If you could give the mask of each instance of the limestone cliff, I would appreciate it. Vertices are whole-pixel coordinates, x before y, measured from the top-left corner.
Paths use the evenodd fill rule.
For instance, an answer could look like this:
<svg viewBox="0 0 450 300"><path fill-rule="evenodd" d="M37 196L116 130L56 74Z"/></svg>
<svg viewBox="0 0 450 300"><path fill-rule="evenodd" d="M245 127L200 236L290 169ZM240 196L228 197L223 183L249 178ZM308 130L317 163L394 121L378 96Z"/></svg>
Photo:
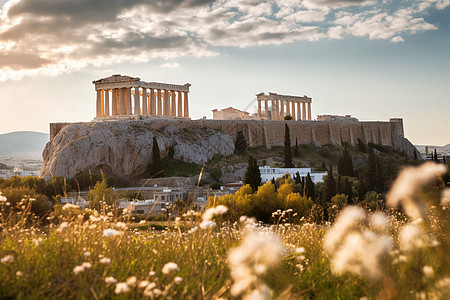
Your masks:
<svg viewBox="0 0 450 300"><path fill-rule="evenodd" d="M129 120L118 122L99 122L77 123L70 124L62 128L59 132L46 146L43 153L43 163L40 176L58 175L66 177L72 177L80 173L92 170L102 170L122 177L129 178L139 175L146 171L148 164L152 162L152 138L156 137L161 153L161 157L165 157L172 147L174 159L200 164L210 160L215 154L228 155L234 152L234 142L229 135L210 128L199 128L178 130L175 126L169 125L164 128L156 129L152 128L150 121L138 121Z"/></svg>

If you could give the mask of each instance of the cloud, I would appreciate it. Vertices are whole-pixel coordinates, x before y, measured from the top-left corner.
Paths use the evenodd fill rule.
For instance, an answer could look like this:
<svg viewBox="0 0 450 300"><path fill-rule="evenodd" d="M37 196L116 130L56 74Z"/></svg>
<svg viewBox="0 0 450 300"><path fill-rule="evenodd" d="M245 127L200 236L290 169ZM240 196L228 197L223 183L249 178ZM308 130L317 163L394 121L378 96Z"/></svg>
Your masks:
<svg viewBox="0 0 450 300"><path fill-rule="evenodd" d="M180 66L180 64L178 63L166 63L159 65L164 68L174 69L175 68L179 68Z"/></svg>
<svg viewBox="0 0 450 300"><path fill-rule="evenodd" d="M400 36L396 36L392 38L391 41L393 43L405 42L404 41L404 39Z"/></svg>
<svg viewBox="0 0 450 300"><path fill-rule="evenodd" d="M389 1L359 0L131 0L35 0L9 0L0 9L0 80L38 74L58 74L84 68L88 66L103 66L125 61L134 62L144 62L156 58L175 58L183 56L206 56L217 55L222 47L245 47L291 43L297 41L316 41L322 39L341 39L351 36L366 37L370 39L382 39L399 42L401 37L438 28L424 19L429 9L435 8L442 9L450 5L450 0L402 0L393 8Z"/></svg>

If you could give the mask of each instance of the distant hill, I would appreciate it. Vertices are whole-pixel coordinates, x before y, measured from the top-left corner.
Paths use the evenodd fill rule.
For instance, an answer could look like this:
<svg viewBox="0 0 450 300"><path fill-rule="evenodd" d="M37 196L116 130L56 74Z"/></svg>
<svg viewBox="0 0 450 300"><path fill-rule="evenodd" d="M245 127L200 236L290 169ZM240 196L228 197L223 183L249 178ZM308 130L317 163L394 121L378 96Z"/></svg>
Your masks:
<svg viewBox="0 0 450 300"><path fill-rule="evenodd" d="M13 132L4 134L0 134L0 155L7 155L21 153L42 152L46 144L49 140L49 134L39 132L23 131Z"/></svg>

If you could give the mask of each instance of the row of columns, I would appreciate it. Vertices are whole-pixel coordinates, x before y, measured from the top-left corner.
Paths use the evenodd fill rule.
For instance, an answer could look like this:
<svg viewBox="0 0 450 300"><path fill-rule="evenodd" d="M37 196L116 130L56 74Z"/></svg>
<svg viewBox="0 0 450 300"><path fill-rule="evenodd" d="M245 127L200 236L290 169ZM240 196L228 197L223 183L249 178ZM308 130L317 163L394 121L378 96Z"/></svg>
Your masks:
<svg viewBox="0 0 450 300"><path fill-rule="evenodd" d="M257 100L258 104L258 116L264 116L268 117L269 107L269 101L271 101L271 108L270 106L271 118L273 120L283 120L285 116L290 115L293 120L311 120L311 102L294 101L286 100L272 100L267 99L263 100ZM265 110L263 115L262 111L262 101L264 101L264 106Z"/></svg>
<svg viewBox="0 0 450 300"><path fill-rule="evenodd" d="M181 91L135 87L129 88L101 89L97 89L97 117L124 115L143 115L166 116L182 117L189 118L188 97L188 91Z"/></svg>

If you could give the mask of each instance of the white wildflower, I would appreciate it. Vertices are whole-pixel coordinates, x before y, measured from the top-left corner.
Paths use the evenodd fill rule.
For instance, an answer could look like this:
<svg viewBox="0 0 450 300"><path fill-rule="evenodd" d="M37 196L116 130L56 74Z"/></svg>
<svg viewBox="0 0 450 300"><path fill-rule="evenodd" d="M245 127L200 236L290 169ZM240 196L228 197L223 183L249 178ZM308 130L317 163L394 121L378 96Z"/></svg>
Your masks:
<svg viewBox="0 0 450 300"><path fill-rule="evenodd" d="M217 226L216 222L215 222L211 220L209 220L205 221L207 220L203 221L200 225L200 228L203 229L211 229L216 227Z"/></svg>
<svg viewBox="0 0 450 300"><path fill-rule="evenodd" d="M249 231L243 238L241 245L230 250L228 254L228 260L231 271L231 276L234 281L231 291L231 296L238 296L246 292L249 297L252 293L251 287L257 287L263 284L258 278L267 268L277 266L282 259L284 248L281 242L277 236L269 232Z"/></svg>
<svg viewBox="0 0 450 300"><path fill-rule="evenodd" d="M132 287L136 286L137 282L137 278L134 276L130 276L132 277L128 277L126 281L126 284L131 287Z"/></svg>
<svg viewBox="0 0 450 300"><path fill-rule="evenodd" d="M192 234L198 231L199 229L199 227L195 226L189 230L188 233L191 234Z"/></svg>
<svg viewBox="0 0 450 300"><path fill-rule="evenodd" d="M362 208L356 207L345 207L339 215L335 223L326 234L324 240L324 248L331 257L331 263L333 272L340 274L348 272L360 275L365 275L372 279L379 279L382 274L380 268L382 258L389 253L392 246L392 239L387 235L382 234L386 229L386 224L387 220L384 214L376 213L368 217ZM369 219L371 225L367 224ZM375 228L375 232L370 230Z"/></svg>
<svg viewBox="0 0 450 300"><path fill-rule="evenodd" d="M177 275L174 279L174 282L179 285L180 284L182 283L183 279L182 277L178 276Z"/></svg>
<svg viewBox="0 0 450 300"><path fill-rule="evenodd" d="M305 252L305 248L303 247L299 247L295 249L295 251L297 254L301 254Z"/></svg>
<svg viewBox="0 0 450 300"><path fill-rule="evenodd" d="M110 276L109 276L105 278L105 283L108 284L113 284L117 283L117 281L114 277Z"/></svg>
<svg viewBox="0 0 450 300"><path fill-rule="evenodd" d="M399 236L399 240L401 248L406 251L410 251L415 249L424 247L428 244L426 235L420 227L416 224L406 224L400 229Z"/></svg>
<svg viewBox="0 0 450 300"><path fill-rule="evenodd" d="M156 274L156 272L154 271L150 271L149 274L149 276L155 276Z"/></svg>
<svg viewBox="0 0 450 300"><path fill-rule="evenodd" d="M130 291L130 289L128 285L126 284L128 283L122 282L118 282L116 285L115 290L115 294L117 294L126 293Z"/></svg>
<svg viewBox="0 0 450 300"><path fill-rule="evenodd" d="M77 274L84 272L85 268L81 265L82 266L78 266L74 267L73 271L75 275L79 275Z"/></svg>
<svg viewBox="0 0 450 300"><path fill-rule="evenodd" d="M441 199L441 204L442 206L446 206L450 205L450 188L447 188L442 190Z"/></svg>
<svg viewBox="0 0 450 300"><path fill-rule="evenodd" d="M146 288L150 283L149 281L145 280L144 281L140 281L138 285L138 288Z"/></svg>
<svg viewBox="0 0 450 300"><path fill-rule="evenodd" d="M111 263L111 259L106 257L101 258L99 261L101 264L109 264Z"/></svg>
<svg viewBox="0 0 450 300"><path fill-rule="evenodd" d="M425 218L425 206L421 202L417 200L415 196L418 190L423 186L434 180L438 176L446 172L447 170L446 166L442 164L438 164L431 162L427 162L418 167L407 167L401 171L390 190L386 196L386 202L389 207L397 207L401 206L411 218Z"/></svg>
<svg viewBox="0 0 450 300"><path fill-rule="evenodd" d="M222 205L218 205L215 209L215 215L221 215L225 214L228 210L228 208L226 206Z"/></svg>
<svg viewBox="0 0 450 300"><path fill-rule="evenodd" d="M88 262L83 262L81 266L85 268L85 269L89 269L92 268L92 264Z"/></svg>
<svg viewBox="0 0 450 300"><path fill-rule="evenodd" d="M14 260L14 256L12 255L8 255L6 256L2 258L1 258L0 262L3 263L13 262Z"/></svg>
<svg viewBox="0 0 450 300"><path fill-rule="evenodd" d="M116 235L119 234L121 234L119 233L121 232L114 229L110 228L103 230L103 235L107 237L111 237Z"/></svg>
<svg viewBox="0 0 450 300"><path fill-rule="evenodd" d="M57 232L61 232L70 225L69 224L68 222L62 222L58 228L59 229L56 229Z"/></svg>
<svg viewBox="0 0 450 300"><path fill-rule="evenodd" d="M172 272L175 272L179 270L179 268L177 264L173 262L169 262L164 265L162 271L164 274L168 274Z"/></svg>
<svg viewBox="0 0 450 300"><path fill-rule="evenodd" d="M88 251L84 252L83 254L85 258L86 259L92 254Z"/></svg>
<svg viewBox="0 0 450 300"><path fill-rule="evenodd" d="M16 277L21 278L22 278L24 274L22 274L24 273L20 271L16 271Z"/></svg>
<svg viewBox="0 0 450 300"><path fill-rule="evenodd" d="M325 237L324 244L324 249L330 253L335 251L338 245L338 244L342 242L344 236L351 230L358 228L358 225L366 218L365 213L363 209L359 207L355 206L346 206L340 213L332 228L328 232Z"/></svg>
<svg viewBox="0 0 450 300"><path fill-rule="evenodd" d="M434 275L434 271L432 267L430 266L424 266L423 268L423 272L426 278L432 278Z"/></svg>
<svg viewBox="0 0 450 300"><path fill-rule="evenodd" d="M116 225L116 227L122 230L126 230L127 228L126 224L122 222L117 222Z"/></svg>
<svg viewBox="0 0 450 300"><path fill-rule="evenodd" d="M74 209L78 209L81 208L77 205L69 203L65 204L62 208L64 210Z"/></svg>
<svg viewBox="0 0 450 300"><path fill-rule="evenodd" d="M156 287L156 283L154 282L152 282L147 284L143 293L145 296L152 297L153 295L153 294L152 290Z"/></svg>

